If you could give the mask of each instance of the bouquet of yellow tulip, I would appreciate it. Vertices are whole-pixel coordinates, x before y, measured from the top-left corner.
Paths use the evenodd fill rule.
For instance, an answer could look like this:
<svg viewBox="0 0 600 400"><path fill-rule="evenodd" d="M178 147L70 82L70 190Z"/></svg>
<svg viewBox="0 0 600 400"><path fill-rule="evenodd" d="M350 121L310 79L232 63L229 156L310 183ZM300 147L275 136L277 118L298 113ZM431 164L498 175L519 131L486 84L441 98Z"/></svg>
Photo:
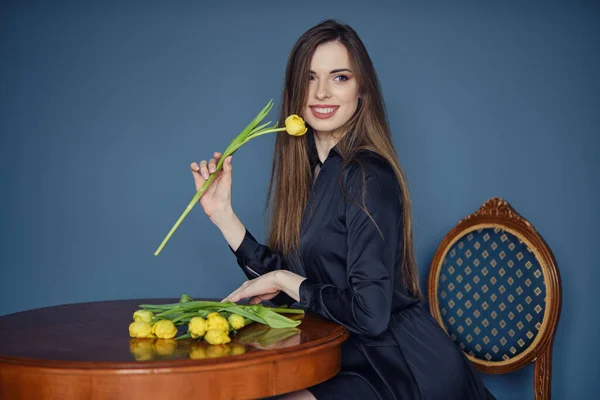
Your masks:
<svg viewBox="0 0 600 400"><path fill-rule="evenodd" d="M271 122L258 126L259 124L270 111L273 106L272 100L267 104L261 111L250 123L228 146L217 164L215 171L197 192L179 218L166 236L163 241L154 254L156 256L160 253L170 238L183 220L199 200L216 177L218 173L222 168L224 160L229 156L235 153L238 149L251 140L257 137L265 134L284 131L293 136L302 136L308 131L302 118L296 115L291 115L286 118L284 127L279 128L275 125L272 127L267 127Z"/></svg>
<svg viewBox="0 0 600 400"><path fill-rule="evenodd" d="M304 314L303 309L273 308L260 305L240 305L230 302L195 301L189 296L184 294L178 303L158 305L143 304L139 306L140 310L135 311L133 315L134 322L130 323L129 330L130 336L136 338L183 339L204 339L210 344L223 344L231 342L230 334L235 332L253 322L257 322L273 328L293 328L299 325L300 321L288 318L280 314ZM183 334L176 338L178 331L177 326L187 325L187 333Z"/></svg>

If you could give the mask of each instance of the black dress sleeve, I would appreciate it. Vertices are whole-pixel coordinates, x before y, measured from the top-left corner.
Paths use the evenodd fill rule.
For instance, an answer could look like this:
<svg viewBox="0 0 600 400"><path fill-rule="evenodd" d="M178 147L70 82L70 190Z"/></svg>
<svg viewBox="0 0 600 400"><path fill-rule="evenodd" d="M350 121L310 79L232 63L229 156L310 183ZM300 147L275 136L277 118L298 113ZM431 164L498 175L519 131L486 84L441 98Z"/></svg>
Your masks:
<svg viewBox="0 0 600 400"><path fill-rule="evenodd" d="M300 286L300 303L310 310L316 312L358 334L376 336L387 329L390 318L394 286L394 280L398 278L395 267L401 257L402 207L400 196L400 188L394 171L384 158L369 156L363 163L349 167L345 185L347 195L345 215L347 231L347 280L350 288L341 289L329 284L320 283L306 279ZM364 211L364 203L369 214Z"/></svg>
<svg viewBox="0 0 600 400"><path fill-rule="evenodd" d="M281 254L273 251L268 247L259 243L247 229L245 235L240 245L236 251L229 247L231 251L235 254L238 264L249 280L253 279L271 271L278 270L287 269L287 263L285 257ZM283 292L282 292L270 301L278 305L290 305L296 301Z"/></svg>

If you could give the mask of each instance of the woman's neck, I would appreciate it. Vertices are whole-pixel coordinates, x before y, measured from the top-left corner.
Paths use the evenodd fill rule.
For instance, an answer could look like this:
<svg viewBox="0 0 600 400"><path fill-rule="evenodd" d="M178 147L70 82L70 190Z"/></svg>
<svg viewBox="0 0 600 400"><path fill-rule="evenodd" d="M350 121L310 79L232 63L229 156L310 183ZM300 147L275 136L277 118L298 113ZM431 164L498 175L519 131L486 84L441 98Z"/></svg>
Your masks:
<svg viewBox="0 0 600 400"><path fill-rule="evenodd" d="M327 158L331 149L336 145L339 140L335 138L332 134L328 132L322 133L314 131L314 136L315 144L317 151L319 159L322 163Z"/></svg>

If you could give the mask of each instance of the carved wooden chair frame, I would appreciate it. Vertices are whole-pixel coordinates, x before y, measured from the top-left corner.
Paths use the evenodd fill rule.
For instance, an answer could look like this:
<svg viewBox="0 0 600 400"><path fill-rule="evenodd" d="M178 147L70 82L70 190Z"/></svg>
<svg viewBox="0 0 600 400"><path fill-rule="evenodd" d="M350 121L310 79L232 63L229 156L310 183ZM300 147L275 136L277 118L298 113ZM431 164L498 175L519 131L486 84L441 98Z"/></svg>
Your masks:
<svg viewBox="0 0 600 400"><path fill-rule="evenodd" d="M428 288L430 309L433 316L444 329L448 331L443 321L437 296L438 282L442 265L447 253L458 238L478 227L499 228L510 232L526 243L532 250L541 267L546 287L546 303L542 325L534 341L521 356L501 362L493 362L476 358L466 354L473 363L476 369L482 372L494 374L503 374L519 369L532 362L534 363L534 392L536 400L551 399L551 366L553 341L561 309L561 286L559 273L555 259L549 247L530 222L517 213L509 203L500 198L491 198L479 210L460 221L445 237L436 252L430 268Z"/></svg>

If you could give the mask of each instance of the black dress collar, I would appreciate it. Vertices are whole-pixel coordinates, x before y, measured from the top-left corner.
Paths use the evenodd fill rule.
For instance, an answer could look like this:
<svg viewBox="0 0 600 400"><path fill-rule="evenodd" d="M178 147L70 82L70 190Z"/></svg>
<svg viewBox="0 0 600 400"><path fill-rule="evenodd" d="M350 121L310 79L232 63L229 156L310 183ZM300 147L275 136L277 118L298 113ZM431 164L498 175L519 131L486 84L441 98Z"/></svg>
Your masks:
<svg viewBox="0 0 600 400"><path fill-rule="evenodd" d="M309 159L310 166L312 171L317 165L321 166L322 164L319 158L316 146L313 129L310 126L306 134L307 138L307 147ZM329 152L328 157L334 155L341 156L339 149L336 144Z"/></svg>

